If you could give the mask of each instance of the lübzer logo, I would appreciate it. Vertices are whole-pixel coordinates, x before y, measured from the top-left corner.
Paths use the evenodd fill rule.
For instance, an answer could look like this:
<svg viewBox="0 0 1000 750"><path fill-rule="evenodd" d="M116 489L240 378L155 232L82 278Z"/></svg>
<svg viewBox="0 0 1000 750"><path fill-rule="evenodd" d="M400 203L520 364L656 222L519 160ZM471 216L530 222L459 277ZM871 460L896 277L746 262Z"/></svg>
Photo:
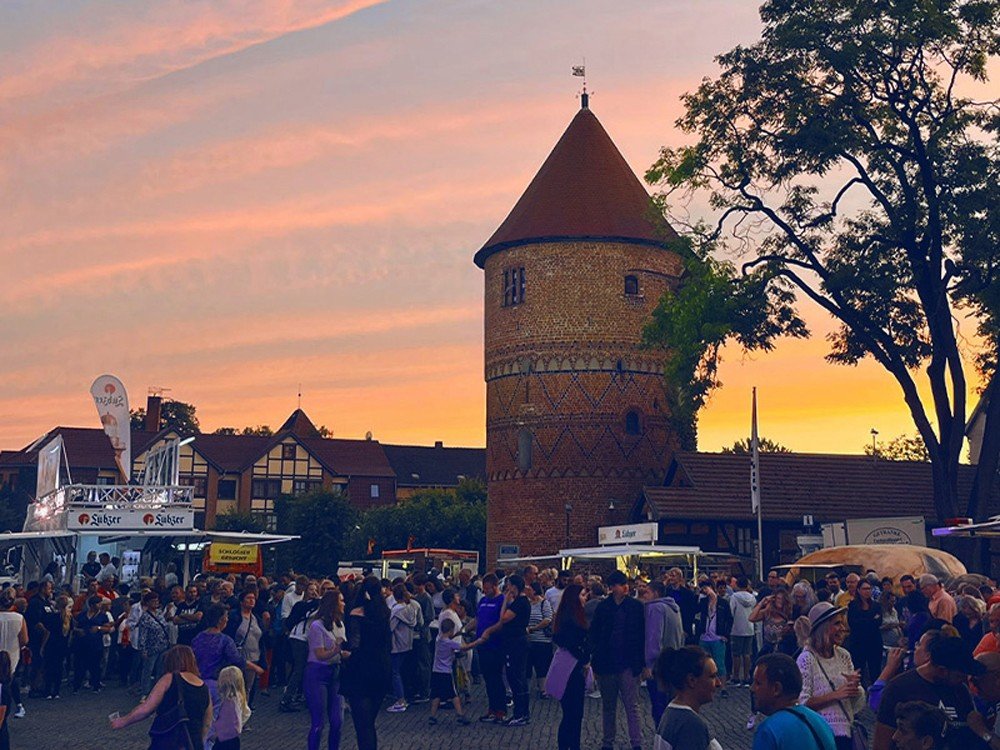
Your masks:
<svg viewBox="0 0 1000 750"><path fill-rule="evenodd" d="M120 525L123 520L123 516L109 513L96 513L92 515L82 514L79 518L80 525L93 526L102 526L107 527Z"/></svg>
<svg viewBox="0 0 1000 750"><path fill-rule="evenodd" d="M152 524L159 527L178 527L186 524L188 517L184 515L178 515L164 512L157 514L154 518L151 513L146 515L143 520L147 525ZM145 520L148 518L152 519L149 521Z"/></svg>
<svg viewBox="0 0 1000 750"><path fill-rule="evenodd" d="M77 520L80 525L88 525L90 521L90 516L86 513L81 513Z"/></svg>

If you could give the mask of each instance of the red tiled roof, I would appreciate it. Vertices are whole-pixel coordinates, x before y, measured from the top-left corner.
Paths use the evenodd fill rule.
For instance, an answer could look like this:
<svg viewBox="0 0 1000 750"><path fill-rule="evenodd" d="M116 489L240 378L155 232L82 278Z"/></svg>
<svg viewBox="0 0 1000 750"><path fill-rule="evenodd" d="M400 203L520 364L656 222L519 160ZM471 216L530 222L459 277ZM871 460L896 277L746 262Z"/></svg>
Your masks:
<svg viewBox="0 0 1000 750"><path fill-rule="evenodd" d="M302 444L322 463L334 473L347 476L396 477L392 468L380 443L374 440L354 440L313 438L301 440Z"/></svg>
<svg viewBox="0 0 1000 750"><path fill-rule="evenodd" d="M655 224L650 197L594 114L587 108L582 108L576 115L530 184L505 220L475 256L475 263L482 268L488 256L504 248L530 242L574 239L619 240L661 244L677 236L661 219Z"/></svg>
<svg viewBox="0 0 1000 750"><path fill-rule="evenodd" d="M823 521L899 515L923 515L930 520L936 518L930 464L918 462L875 461L869 456L765 453L760 455L760 476L762 515L767 520L800 520L803 514L811 514ZM667 486L643 488L646 501L657 518L696 518L751 519L749 456L698 452L678 452L668 473ZM959 497L969 496L976 467L962 465L959 476Z"/></svg>
<svg viewBox="0 0 1000 750"><path fill-rule="evenodd" d="M4 452L14 454L4 460L9 465L21 464L25 465L34 464L37 457L37 450L58 435L62 435L65 452L71 467L91 468L113 470L117 468L110 440L101 428L84 428L59 426L51 430L42 437L17 452ZM142 431L133 431L131 450L133 457L145 450L156 438L158 434Z"/></svg>
<svg viewBox="0 0 1000 750"><path fill-rule="evenodd" d="M470 479L478 478L486 480L486 452L484 448L454 448L437 445L432 447L395 445L383 445L384 451L396 474L398 486L448 487L458 485L460 475Z"/></svg>
<svg viewBox="0 0 1000 750"><path fill-rule="evenodd" d="M197 434L191 447L223 472L239 472L259 459L275 441L273 436Z"/></svg>
<svg viewBox="0 0 1000 750"><path fill-rule="evenodd" d="M314 424L301 408L297 408L277 431L279 433L290 432L300 437L307 438L313 438L320 437L319 431Z"/></svg>

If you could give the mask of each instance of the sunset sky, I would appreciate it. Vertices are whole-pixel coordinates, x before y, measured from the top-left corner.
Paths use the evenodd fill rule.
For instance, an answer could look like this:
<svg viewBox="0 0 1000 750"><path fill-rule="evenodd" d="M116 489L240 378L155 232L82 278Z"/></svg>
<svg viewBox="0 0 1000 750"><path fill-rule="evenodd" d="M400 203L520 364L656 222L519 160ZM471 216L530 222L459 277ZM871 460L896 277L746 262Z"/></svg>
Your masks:
<svg viewBox="0 0 1000 750"><path fill-rule="evenodd" d="M586 61L594 111L639 175L654 161L659 147L683 142L672 126L680 111L678 96L715 71L713 56L760 35L755 3L747 0L561 1L181 0L110 2L16 0L0 6L0 190L5 199L0 239L0 448L17 449L55 425L99 426L87 389L101 372L117 374L129 388L133 407L144 405L147 386L169 387L168 396L196 404L203 429L266 423L275 428L294 409L300 382L304 410L340 437L361 437L369 429L381 441L483 445L485 415L482 358L482 274L471 258L507 214L579 106L570 66ZM914 429L893 381L873 364L848 369L823 363L829 320L806 306L815 337L748 360L730 351L722 371L723 384L701 419L700 449L713 451L748 434L750 386L759 386L761 433L800 451L859 452L874 426L887 438Z"/></svg>

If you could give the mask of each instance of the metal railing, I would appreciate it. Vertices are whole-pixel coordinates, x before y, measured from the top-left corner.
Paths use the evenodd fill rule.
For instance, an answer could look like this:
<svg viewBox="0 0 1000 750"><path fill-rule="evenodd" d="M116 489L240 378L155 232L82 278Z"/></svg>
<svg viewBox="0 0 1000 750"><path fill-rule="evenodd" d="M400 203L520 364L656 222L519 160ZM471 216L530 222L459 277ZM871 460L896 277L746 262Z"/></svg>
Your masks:
<svg viewBox="0 0 1000 750"><path fill-rule="evenodd" d="M112 509L180 507L192 507L194 488L190 486L96 485L73 484L61 487L37 499L35 504L40 507L46 507L50 513L57 512L67 508L99 508Z"/></svg>

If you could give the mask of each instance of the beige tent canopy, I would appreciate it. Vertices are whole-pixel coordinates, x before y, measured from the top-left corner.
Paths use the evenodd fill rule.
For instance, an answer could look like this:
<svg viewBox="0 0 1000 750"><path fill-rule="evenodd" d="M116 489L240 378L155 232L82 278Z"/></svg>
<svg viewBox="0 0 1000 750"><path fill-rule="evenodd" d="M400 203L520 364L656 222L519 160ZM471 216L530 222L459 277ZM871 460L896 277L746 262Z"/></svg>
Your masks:
<svg viewBox="0 0 1000 750"><path fill-rule="evenodd" d="M875 570L880 577L889 576L896 582L904 574L918 576L925 573L931 573L942 578L948 578L968 573L964 564L951 554L938 549L912 545L894 544L890 545L850 545L825 548L804 556L790 567L789 576L794 580L799 578L801 569L816 566L857 566L863 571L870 569Z"/></svg>

